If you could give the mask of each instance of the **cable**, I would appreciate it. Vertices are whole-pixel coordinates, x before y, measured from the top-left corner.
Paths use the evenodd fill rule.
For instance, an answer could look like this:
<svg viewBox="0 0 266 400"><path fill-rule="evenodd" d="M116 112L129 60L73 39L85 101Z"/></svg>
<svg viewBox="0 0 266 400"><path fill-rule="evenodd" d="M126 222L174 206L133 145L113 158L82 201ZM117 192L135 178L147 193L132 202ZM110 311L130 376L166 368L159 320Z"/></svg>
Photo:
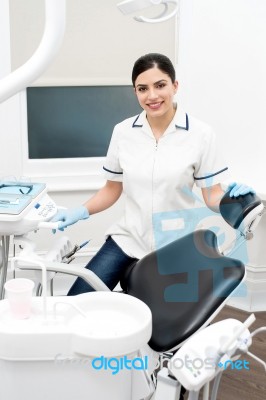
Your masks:
<svg viewBox="0 0 266 400"><path fill-rule="evenodd" d="M213 384L211 396L211 400L216 400L217 396L218 390L220 383L223 371L220 371L216 377Z"/></svg>
<svg viewBox="0 0 266 400"><path fill-rule="evenodd" d="M247 354L255 360L261 364L262 364L265 370L266 373L266 363L262 360L256 356L252 353L250 352L245 353Z"/></svg>
<svg viewBox="0 0 266 400"><path fill-rule="evenodd" d="M266 327L262 327L257 329L251 333L251 337L252 337L261 332L266 331Z"/></svg>

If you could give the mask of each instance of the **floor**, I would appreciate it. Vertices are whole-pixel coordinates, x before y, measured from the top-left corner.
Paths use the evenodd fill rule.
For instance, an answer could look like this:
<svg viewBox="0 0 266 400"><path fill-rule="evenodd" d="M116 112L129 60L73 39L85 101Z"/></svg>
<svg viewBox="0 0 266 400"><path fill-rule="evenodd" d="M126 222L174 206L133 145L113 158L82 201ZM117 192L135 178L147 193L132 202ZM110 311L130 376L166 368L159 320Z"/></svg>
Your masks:
<svg viewBox="0 0 266 400"><path fill-rule="evenodd" d="M223 374L218 393L217 400L259 400L266 399L266 372L262 365L255 361L246 354L245 358L249 363L249 370L245 369L239 370L226 370ZM249 349L249 351L257 356L266 362L266 331L260 333L253 338L253 342ZM217 321L228 318L234 318L243 321L251 314L228 306L221 311L219 315L214 321ZM266 327L266 312L255 312L256 320L250 328L251 332L258 328L264 326Z"/></svg>

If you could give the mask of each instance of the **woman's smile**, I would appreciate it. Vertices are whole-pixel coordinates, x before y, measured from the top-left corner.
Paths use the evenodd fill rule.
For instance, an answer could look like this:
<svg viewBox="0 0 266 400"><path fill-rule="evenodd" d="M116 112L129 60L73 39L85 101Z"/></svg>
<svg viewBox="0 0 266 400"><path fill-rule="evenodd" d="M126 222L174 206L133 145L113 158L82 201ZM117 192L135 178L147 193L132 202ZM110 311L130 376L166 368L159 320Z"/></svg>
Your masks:
<svg viewBox="0 0 266 400"><path fill-rule="evenodd" d="M154 103L148 103L147 105L150 109L154 110L158 110L161 106L163 102L158 102Z"/></svg>

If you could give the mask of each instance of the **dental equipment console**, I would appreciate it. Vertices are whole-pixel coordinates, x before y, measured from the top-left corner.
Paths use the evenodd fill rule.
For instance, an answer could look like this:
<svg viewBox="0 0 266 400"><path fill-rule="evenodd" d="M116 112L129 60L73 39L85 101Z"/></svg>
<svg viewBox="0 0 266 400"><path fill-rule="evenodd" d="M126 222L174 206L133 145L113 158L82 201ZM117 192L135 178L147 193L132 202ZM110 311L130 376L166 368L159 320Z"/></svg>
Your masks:
<svg viewBox="0 0 266 400"><path fill-rule="evenodd" d="M124 293L112 293L90 270L64 263L64 256L60 262L31 258L27 251L28 242L21 239L24 254L11 260L11 268L42 270L43 298L34 296L32 314L28 320L18 321L11 319L6 299L0 302L0 368L6 383L0 390L0 397L16 400L17 393L12 382L17 380L23 398L33 399L44 376L55 392L38 393L38 400L58 399L58 391L65 400L75 397L74 387L83 388L78 399L82 400L94 396L98 399L123 400L178 400L182 384L189 392L189 400L198 399L199 391L203 388L203 399L208 400L209 382L214 380L211 400L215 400L222 372L243 353L248 354L266 367L265 363L248 351L256 331L251 334L249 329L255 318L253 314L243 323L234 319L228 319L208 326L230 297L238 290L245 275L245 266L240 260L226 256L219 251L216 234L212 230L200 229L185 236L152 253L130 266L121 283ZM249 240L264 211L263 204L257 196L250 194L231 200L227 192L220 203L220 213L232 228L239 229L241 240ZM82 277L94 287L96 292L70 297L46 297L47 271L64 272ZM123 368L122 360L137 360L150 360L146 369ZM119 374L110 374L113 359L119 360ZM81 369L89 359L95 370ZM32 384L31 371L37 367L39 372ZM35 202L21 220L32 214ZM39 219L30 218L36 222L30 226L39 227ZM168 357L168 366L164 366L165 357ZM44 204L39 197L37 203ZM158 362L162 367L158 373ZM66 251L66 257L73 253ZM70 383L75 378L75 385Z"/></svg>
<svg viewBox="0 0 266 400"><path fill-rule="evenodd" d="M57 210L56 205L47 193L46 185L41 183L0 182L0 233L3 235L21 235L40 228L41 227L56 227L56 225L46 224L44 222L48 221L56 214Z"/></svg>
<svg viewBox="0 0 266 400"><path fill-rule="evenodd" d="M2 245L0 247L0 260L1 264L0 277L0 299L3 299L3 289L6 278L8 263L9 244L11 235L23 235L40 228L57 228L59 223L53 223L47 222L57 213L57 206L47 193L46 185L42 183L38 183L13 181L0 181L0 236Z"/></svg>

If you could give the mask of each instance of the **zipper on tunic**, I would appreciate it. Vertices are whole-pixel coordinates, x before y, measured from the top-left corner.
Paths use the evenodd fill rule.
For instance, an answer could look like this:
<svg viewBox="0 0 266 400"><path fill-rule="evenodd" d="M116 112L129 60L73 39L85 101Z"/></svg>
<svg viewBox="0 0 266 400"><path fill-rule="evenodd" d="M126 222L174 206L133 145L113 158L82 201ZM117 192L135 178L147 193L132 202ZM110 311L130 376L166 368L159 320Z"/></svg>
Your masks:
<svg viewBox="0 0 266 400"><path fill-rule="evenodd" d="M153 160L152 177L152 195L151 214L151 234L150 245L151 251L154 251L156 248L155 233L154 235L153 228L154 230L153 224L153 220L154 202L154 169L155 165L156 153L158 149L159 140L156 140L155 138L155 151Z"/></svg>

